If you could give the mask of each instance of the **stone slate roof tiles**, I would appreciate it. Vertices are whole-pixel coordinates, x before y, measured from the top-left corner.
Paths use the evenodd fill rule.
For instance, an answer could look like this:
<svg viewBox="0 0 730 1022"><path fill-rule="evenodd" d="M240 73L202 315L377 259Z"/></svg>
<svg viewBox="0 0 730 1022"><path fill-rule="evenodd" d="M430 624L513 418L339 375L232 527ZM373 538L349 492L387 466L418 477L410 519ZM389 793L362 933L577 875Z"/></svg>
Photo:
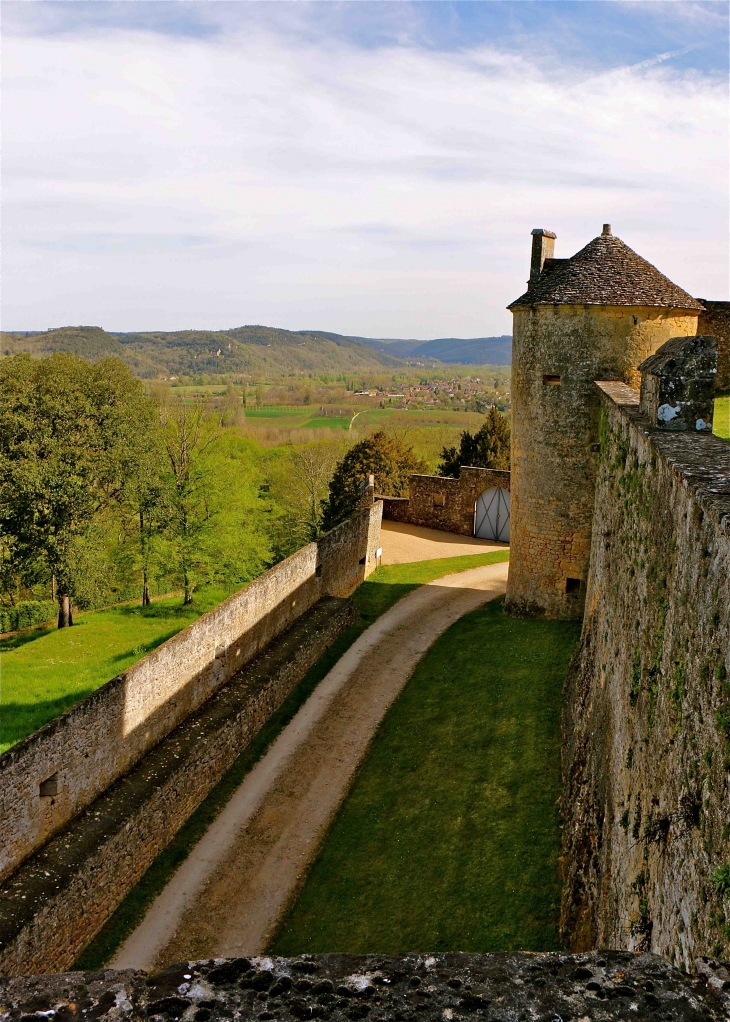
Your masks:
<svg viewBox="0 0 730 1022"><path fill-rule="evenodd" d="M546 259L542 272L532 288L509 305L508 308L546 304L580 304L622 306L652 306L703 311L701 303L671 281L617 237L610 234L604 234L594 239L570 259Z"/></svg>

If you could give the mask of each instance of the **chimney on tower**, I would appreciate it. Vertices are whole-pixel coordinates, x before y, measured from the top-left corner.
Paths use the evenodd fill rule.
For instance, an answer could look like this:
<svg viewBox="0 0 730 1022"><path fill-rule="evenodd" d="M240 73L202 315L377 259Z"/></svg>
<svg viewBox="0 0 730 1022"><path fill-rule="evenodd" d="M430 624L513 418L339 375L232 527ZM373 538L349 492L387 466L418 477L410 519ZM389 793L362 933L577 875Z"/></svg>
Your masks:
<svg viewBox="0 0 730 1022"><path fill-rule="evenodd" d="M528 290L532 288L540 276L546 259L553 258L556 233L543 229L532 229L532 247L530 273L528 284Z"/></svg>

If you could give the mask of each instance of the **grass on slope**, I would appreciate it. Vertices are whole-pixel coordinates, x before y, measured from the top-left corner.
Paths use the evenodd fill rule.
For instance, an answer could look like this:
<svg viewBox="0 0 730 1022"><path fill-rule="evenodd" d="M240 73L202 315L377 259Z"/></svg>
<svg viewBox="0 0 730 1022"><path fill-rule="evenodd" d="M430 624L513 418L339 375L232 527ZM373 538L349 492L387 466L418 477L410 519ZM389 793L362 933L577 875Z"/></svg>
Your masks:
<svg viewBox="0 0 730 1022"><path fill-rule="evenodd" d="M559 855L560 717L562 683L581 627L576 623L511 619L502 614L501 601L494 601L456 622L428 651L381 726L362 769L329 834L296 903L269 950L285 956L309 952L396 953L419 950L484 952L558 949Z"/></svg>
<svg viewBox="0 0 730 1022"><path fill-rule="evenodd" d="M726 439L730 439L730 394L723 396L716 396L714 404L714 413L713 432L717 435Z"/></svg>
<svg viewBox="0 0 730 1022"><path fill-rule="evenodd" d="M71 628L60 630L42 630L15 638L28 641L8 641L2 656L2 687L0 691L0 753L84 698L220 602L227 594L224 590L211 588L196 593L193 606L183 607L179 596L155 601L148 607L125 605L77 616L77 623Z"/></svg>
<svg viewBox="0 0 730 1022"><path fill-rule="evenodd" d="M356 590L353 599L361 617L336 640L254 738L227 773L181 829L171 843L156 859L138 884L120 905L109 921L78 959L76 967L83 969L98 969L110 961L119 947L142 920L148 908L226 804L245 776L265 753L281 731L286 726L322 679L364 630L403 596L419 586L449 573L508 560L508 551L462 556L379 568Z"/></svg>

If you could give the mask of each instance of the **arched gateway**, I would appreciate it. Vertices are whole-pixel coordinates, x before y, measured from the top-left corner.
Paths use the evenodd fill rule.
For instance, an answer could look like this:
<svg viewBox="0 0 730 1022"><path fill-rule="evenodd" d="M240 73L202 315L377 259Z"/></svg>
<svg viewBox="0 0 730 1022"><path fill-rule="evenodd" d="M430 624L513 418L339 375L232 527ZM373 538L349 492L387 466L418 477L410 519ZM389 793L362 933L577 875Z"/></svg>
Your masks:
<svg viewBox="0 0 730 1022"><path fill-rule="evenodd" d="M510 536L510 492L500 487L493 487L482 492L478 497L476 502L474 520L474 535L480 538L489 539L501 542L509 542Z"/></svg>

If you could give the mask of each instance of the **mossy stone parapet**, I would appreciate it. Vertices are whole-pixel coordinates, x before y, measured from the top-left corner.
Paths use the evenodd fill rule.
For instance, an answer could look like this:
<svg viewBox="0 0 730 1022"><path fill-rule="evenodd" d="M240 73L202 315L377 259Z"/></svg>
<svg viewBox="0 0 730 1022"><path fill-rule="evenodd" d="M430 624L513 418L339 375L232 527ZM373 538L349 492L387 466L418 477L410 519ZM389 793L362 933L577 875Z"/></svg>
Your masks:
<svg viewBox="0 0 730 1022"><path fill-rule="evenodd" d="M699 310L637 305L581 305L537 303L533 305L513 305L511 517L511 558L505 610L512 614L542 615L552 618L580 619L583 614L590 549L598 444L598 395L593 382L598 379L613 379L639 386L638 365L671 337L696 335Z"/></svg>
<svg viewBox="0 0 730 1022"><path fill-rule="evenodd" d="M730 771L730 443L705 431L670 431L656 428L641 410L638 392L617 382L596 384L601 401L601 441L586 609L580 645L566 679L563 708L563 894L561 926L566 944L574 951L597 946L653 951L691 969L700 955L729 956L728 896L723 880L730 855L728 800Z"/></svg>

